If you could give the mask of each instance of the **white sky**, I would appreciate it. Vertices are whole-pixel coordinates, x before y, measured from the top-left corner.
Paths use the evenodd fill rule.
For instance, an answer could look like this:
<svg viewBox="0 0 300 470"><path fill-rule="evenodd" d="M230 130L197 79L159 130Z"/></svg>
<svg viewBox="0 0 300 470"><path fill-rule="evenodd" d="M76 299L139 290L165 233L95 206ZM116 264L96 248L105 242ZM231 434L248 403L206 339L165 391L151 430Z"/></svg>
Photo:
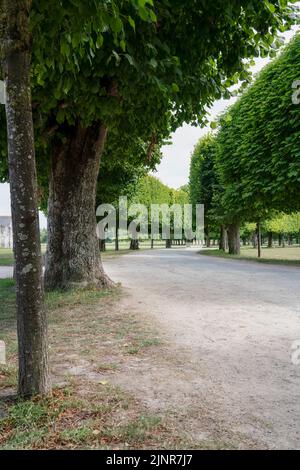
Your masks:
<svg viewBox="0 0 300 470"><path fill-rule="evenodd" d="M162 150L163 154L163 158L160 164L157 168L157 172L153 173L163 182L173 188L177 188L187 183L189 176L189 169L191 154L196 143L201 137L211 130L209 126L203 129L193 127L189 125L184 125L173 134L172 139L172 145L165 146ZM9 184L0 184L0 215L10 215L10 207ZM218 115L237 99L225 100L216 101L210 112L210 120L214 121ZM256 73L269 62L269 59L258 59L252 72ZM46 220L43 214L40 214L40 223L42 228L46 228ZM285 34L287 41L291 38L294 33L300 27L295 27L293 33L292 31Z"/></svg>

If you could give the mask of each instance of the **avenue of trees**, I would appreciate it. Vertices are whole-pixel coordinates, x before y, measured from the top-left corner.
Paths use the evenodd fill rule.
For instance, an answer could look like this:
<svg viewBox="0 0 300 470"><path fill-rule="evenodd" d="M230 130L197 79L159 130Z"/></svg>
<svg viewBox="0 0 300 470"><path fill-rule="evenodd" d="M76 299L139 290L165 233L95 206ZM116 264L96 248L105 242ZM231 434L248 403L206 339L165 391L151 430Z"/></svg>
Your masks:
<svg viewBox="0 0 300 470"><path fill-rule="evenodd" d="M257 79L227 111L220 119L218 132L207 136L200 140L192 157L190 173L190 195L192 203L204 201L206 208L206 232L212 225L216 229L220 228L220 248L225 249L226 227L228 235L229 253L240 254L240 227L247 222L255 223L259 256L260 252L261 229L269 233L269 246L271 246L271 234L291 235L299 230L299 218L297 213L300 209L299 184L300 180L300 150L299 146L300 128L300 106L293 101L294 83L299 79L300 61L300 38L299 33L285 48L281 54L262 70Z"/></svg>
<svg viewBox="0 0 300 470"><path fill-rule="evenodd" d="M183 187L176 190L167 186L154 176L149 175L145 173L145 168L135 167L133 168L129 167L123 171L114 165L110 172L111 179L101 186L99 181L98 186L104 188L107 197L106 201L111 201L109 204L115 207L117 219L117 228L114 234L109 233L110 237L115 239L115 249L119 251L119 230L118 226L119 222L119 196L126 196L128 206L133 205L142 205L147 209L148 217L147 221L148 227L148 238L151 242L151 248L154 248L155 240L162 240L162 231L163 211L164 205L171 210L164 213L170 218L170 238L166 240L166 247L170 249L172 242L179 243L174 238L174 212L172 209L173 204L180 205L182 213L181 224L183 224L183 214L184 204L189 204L189 196L188 187ZM152 209L152 205L158 205L160 211L158 217L160 234L159 238L153 238L151 233ZM139 241L147 240L139 235L140 228L140 223L136 223L137 234L137 238L131 238L129 247L133 250L139 249ZM138 212L133 216L129 216L129 223L137 219L143 220ZM126 233L121 233L122 239L128 241L129 234L126 230ZM106 250L106 243L101 241L101 251ZM98 199L99 206L104 201ZM128 168L130 168L130 173L126 173Z"/></svg>
<svg viewBox="0 0 300 470"><path fill-rule="evenodd" d="M189 202L189 196L187 188L180 188L177 190L169 187L161 182L153 176L147 175L140 180L133 195L132 201L146 206L148 210L148 216L149 228L151 228L151 215L152 217L151 206L153 204L161 206L168 206L170 209L169 215L170 219L170 237L166 238L166 247L170 248L173 240L175 244L179 241L175 239L175 234L176 216L172 208L173 204L178 204L181 208L183 213L183 206ZM163 214L160 212L159 217L160 233L162 233L162 222ZM153 248L155 240L151 237L151 233L149 233L149 237L151 240L151 245ZM179 222L183 223L183 215L182 216Z"/></svg>
<svg viewBox="0 0 300 470"><path fill-rule="evenodd" d="M108 287L112 284L103 271L96 234L95 199L101 199L100 180L105 181L105 173L99 175L101 157L104 151L111 149L112 160L118 159L117 164L127 168L130 176L130 165L148 168L157 157L157 150L170 133L186 121L197 125L206 123L205 112L215 99L230 96L230 87L239 80L249 80L249 63L246 59L268 54L278 45L277 32L287 30L294 21L292 6L285 0L233 0L191 2L187 1L123 0L74 0L70 1L20 0L16 2L0 0L0 77L6 84L6 115L1 109L0 122L0 172L2 181L9 180L11 187L16 278L19 348L19 391L22 396L50 393L47 353L47 332L44 306L38 220L38 205L47 198L48 232L45 281L46 289L66 289L74 287Z"/></svg>

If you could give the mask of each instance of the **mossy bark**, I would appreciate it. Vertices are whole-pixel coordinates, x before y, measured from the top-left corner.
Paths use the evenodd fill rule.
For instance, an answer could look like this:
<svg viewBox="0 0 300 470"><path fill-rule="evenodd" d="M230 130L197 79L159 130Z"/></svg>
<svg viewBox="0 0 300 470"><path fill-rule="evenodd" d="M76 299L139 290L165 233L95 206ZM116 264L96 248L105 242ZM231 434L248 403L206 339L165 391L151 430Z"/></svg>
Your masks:
<svg viewBox="0 0 300 470"><path fill-rule="evenodd" d="M95 212L96 188L100 162L100 157L105 143L107 131L106 127L100 123L96 123L88 128L83 128L79 122L65 132L66 140L62 141L58 139L54 142L52 150L52 162L48 206L48 241L46 257L45 278L45 285L47 290L78 288L111 288L113 284L104 272L100 256L99 243L96 232L96 217Z"/></svg>
<svg viewBox="0 0 300 470"><path fill-rule="evenodd" d="M18 389L21 396L26 398L36 395L48 395L51 390L48 363L47 320L44 305L39 223L38 213L34 137L32 114L30 78L30 46L29 23L29 8L30 2L19 0L15 2L4 0L1 4L1 13L5 15L5 27L1 29L1 55L6 87L6 107L8 142L9 175L10 183L15 263L18 345L19 371Z"/></svg>

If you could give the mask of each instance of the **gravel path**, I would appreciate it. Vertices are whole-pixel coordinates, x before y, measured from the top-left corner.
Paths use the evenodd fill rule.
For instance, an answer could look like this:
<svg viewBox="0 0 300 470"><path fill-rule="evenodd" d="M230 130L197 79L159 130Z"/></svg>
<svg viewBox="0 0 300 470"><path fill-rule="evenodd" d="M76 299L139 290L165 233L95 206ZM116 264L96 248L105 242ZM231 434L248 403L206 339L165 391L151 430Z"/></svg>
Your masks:
<svg viewBox="0 0 300 470"><path fill-rule="evenodd" d="M0 266L0 279L11 278L13 275L13 268L9 266Z"/></svg>
<svg viewBox="0 0 300 470"><path fill-rule="evenodd" d="M123 385L136 389L147 403L157 410L170 407L182 411L184 405L186 425L195 433L209 437L210 428L220 426L220 439L224 429L247 438L255 443L255 447L270 448L300 448L300 365L293 364L291 358L291 347L293 342L300 339L300 269L295 267L269 265L201 256L191 249L173 249L148 251L105 259L105 268L111 278L122 283L129 292L128 308L145 313L167 341L168 347L164 353L179 361L176 373L165 364L148 365L142 364L133 381L130 373L121 380ZM207 417L205 426L203 418L205 412Z"/></svg>

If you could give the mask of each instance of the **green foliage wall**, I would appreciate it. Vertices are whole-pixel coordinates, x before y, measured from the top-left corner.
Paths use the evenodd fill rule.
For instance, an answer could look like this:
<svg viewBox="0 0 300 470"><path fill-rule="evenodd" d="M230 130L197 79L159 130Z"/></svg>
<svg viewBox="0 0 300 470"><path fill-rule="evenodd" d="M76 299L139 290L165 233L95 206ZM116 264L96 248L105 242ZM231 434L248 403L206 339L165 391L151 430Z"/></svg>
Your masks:
<svg viewBox="0 0 300 470"><path fill-rule="evenodd" d="M292 97L294 91L292 87L294 82L299 79L300 67L300 35L298 34L276 59L263 69L254 83L228 111L221 119L218 137L217 166L220 177L225 189L222 199L222 205L224 210L229 216L233 215L242 220L255 220L266 217L270 210L295 211L300 209L300 194L299 190L300 176L300 105L293 104Z"/></svg>

